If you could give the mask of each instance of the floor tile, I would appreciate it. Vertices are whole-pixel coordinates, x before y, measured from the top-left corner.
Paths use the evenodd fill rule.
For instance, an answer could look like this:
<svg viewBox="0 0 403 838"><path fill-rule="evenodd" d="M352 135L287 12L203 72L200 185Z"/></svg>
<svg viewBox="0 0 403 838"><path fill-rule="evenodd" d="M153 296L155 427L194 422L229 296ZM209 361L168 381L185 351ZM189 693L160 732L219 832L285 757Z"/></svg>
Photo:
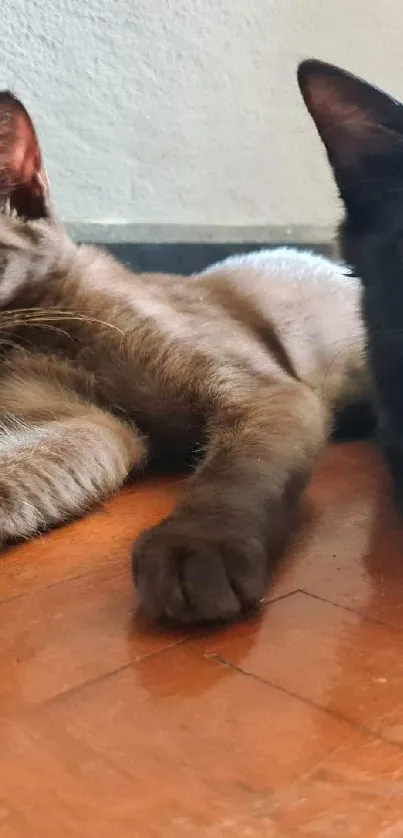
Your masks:
<svg viewBox="0 0 403 838"><path fill-rule="evenodd" d="M130 571L128 566L123 570L107 568L33 592L30 596L19 597L0 604L0 717L18 704L40 703L54 696L130 663L180 641L181 635L177 632L168 632L154 625L146 624L142 626L136 615L136 598Z"/></svg>
<svg viewBox="0 0 403 838"><path fill-rule="evenodd" d="M267 825L261 818L261 803L314 769L344 743L362 739L350 726L272 687L201 656L187 648L177 647L55 700L33 714L0 724L0 767L3 820L13 837L47 838L53 835L106 838L161 836L167 838L206 836L267 836Z"/></svg>
<svg viewBox="0 0 403 838"><path fill-rule="evenodd" d="M361 444L330 447L320 462L314 479L306 494L302 524L269 592L269 598L273 599L296 590L303 590L356 611L360 614L403 628L403 520L397 513L391 500L390 485L379 451L371 444Z"/></svg>
<svg viewBox="0 0 403 838"><path fill-rule="evenodd" d="M403 764L401 752L378 740L369 740L362 743L350 742L342 746L320 765L286 789L274 794L269 800L262 801L260 815L269 825L269 834L283 838L298 836L302 838L401 838L403 834Z"/></svg>
<svg viewBox="0 0 403 838"><path fill-rule="evenodd" d="M388 735L391 714L395 725L403 724L403 632L363 618L353 612L300 592L269 604L262 618L245 623L232 632L228 630L221 635L193 639L192 643L197 647L281 688L356 724Z"/></svg>
<svg viewBox="0 0 403 838"><path fill-rule="evenodd" d="M126 567L129 562L132 543L142 530L156 524L170 513L181 491L182 481L177 478L140 481L124 490L121 494L85 518L54 531L31 542L13 547L3 554L1 561L0 601L23 594L31 594L33 590L48 586L64 579L82 575L87 572L113 564Z"/></svg>
<svg viewBox="0 0 403 838"><path fill-rule="evenodd" d="M2 556L0 601L0 838L257 838L403 838L403 526L390 500L390 483L380 455L372 444L333 445L324 453L304 500L300 523L269 592L270 602L260 616L216 632L169 632L146 623L138 609L130 572L130 550L136 534L168 514L183 489L177 478L139 482L91 516L29 544L14 548Z"/></svg>

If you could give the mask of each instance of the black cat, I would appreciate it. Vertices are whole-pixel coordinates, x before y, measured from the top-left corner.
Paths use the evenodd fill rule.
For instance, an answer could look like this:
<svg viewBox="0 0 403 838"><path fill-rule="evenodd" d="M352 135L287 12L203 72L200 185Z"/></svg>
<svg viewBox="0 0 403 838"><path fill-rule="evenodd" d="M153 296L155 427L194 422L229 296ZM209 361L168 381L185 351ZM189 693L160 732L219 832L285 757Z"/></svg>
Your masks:
<svg viewBox="0 0 403 838"><path fill-rule="evenodd" d="M379 435L393 478L397 502L403 511L403 105L369 84L334 66L315 60L301 62L298 71L298 81L305 102L325 146L345 209L345 218L340 228L340 240L343 256L363 282L363 309L367 330L367 349L376 393Z"/></svg>

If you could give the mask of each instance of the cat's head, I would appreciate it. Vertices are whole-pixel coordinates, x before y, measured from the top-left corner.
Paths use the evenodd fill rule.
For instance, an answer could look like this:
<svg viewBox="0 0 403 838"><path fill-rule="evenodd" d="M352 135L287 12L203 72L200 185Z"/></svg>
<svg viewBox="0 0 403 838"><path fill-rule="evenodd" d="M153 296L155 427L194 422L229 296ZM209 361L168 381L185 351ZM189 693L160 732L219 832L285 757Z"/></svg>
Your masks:
<svg viewBox="0 0 403 838"><path fill-rule="evenodd" d="M15 215L25 220L50 219L52 215L50 204L48 179L42 161L42 156L33 123L23 104L10 91L0 91L0 212Z"/></svg>
<svg viewBox="0 0 403 838"><path fill-rule="evenodd" d="M38 141L32 120L22 103L9 91L0 92L0 310L4 309L22 293L25 307L28 303L28 284L39 286L42 280L47 282L56 276L62 276L67 273L76 257L77 248L55 216L50 202L49 187Z"/></svg>
<svg viewBox="0 0 403 838"><path fill-rule="evenodd" d="M403 105L375 87L337 67L313 59L302 62L298 69L298 82L305 102L324 144L345 209L345 219L340 228L340 239L344 257L354 267L366 286L385 280L384 267L389 266L389 275L397 276L403 287Z"/></svg>

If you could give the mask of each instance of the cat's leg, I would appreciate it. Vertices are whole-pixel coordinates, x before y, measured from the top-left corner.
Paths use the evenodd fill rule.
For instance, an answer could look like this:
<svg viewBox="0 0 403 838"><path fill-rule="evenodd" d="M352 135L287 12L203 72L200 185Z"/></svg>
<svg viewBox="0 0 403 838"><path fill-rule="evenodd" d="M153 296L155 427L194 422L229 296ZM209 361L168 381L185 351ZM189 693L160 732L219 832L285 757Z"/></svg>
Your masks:
<svg viewBox="0 0 403 838"><path fill-rule="evenodd" d="M184 499L170 518L143 535L134 547L134 573L141 600L146 611L155 618L168 618L184 623L234 619L245 609L257 606L266 593L268 581L280 549L289 531L290 515L311 472L317 456L328 435L328 411L315 393L303 384L294 383L289 386L273 386L261 389L242 404L223 410L211 427L205 457L185 488Z"/></svg>
<svg viewBox="0 0 403 838"><path fill-rule="evenodd" d="M39 420L32 417L32 403L25 413L22 409L23 393L19 396L19 412L0 416L0 545L16 539L25 539L51 527L83 514L95 504L112 495L123 483L129 472L143 464L146 455L145 444L136 431L109 414L68 394L56 393L53 410L51 394L44 385L47 394L46 409ZM29 395L29 382L24 384Z"/></svg>
<svg viewBox="0 0 403 838"><path fill-rule="evenodd" d="M403 416L403 410L400 414L400 417L393 414L389 409L379 405L378 422L378 437L392 480L393 498L398 509L402 514L403 510L403 442L401 429Z"/></svg>
<svg viewBox="0 0 403 838"><path fill-rule="evenodd" d="M397 328L395 322L390 330L371 326L376 313L367 304L366 316L369 325L368 348L368 356L375 385L374 399L377 418L377 425L378 437L393 483L393 493L396 504L401 514L403 510L403 436L402 432L403 418L403 395L402 388L403 366L403 359L401 351L401 330Z"/></svg>

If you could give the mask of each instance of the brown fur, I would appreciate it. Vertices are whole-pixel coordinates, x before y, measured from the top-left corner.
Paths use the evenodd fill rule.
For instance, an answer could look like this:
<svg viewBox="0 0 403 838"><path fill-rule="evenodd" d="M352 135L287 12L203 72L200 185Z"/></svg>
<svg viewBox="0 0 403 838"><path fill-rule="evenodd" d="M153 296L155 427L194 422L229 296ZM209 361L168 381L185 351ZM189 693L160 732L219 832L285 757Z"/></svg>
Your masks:
<svg viewBox="0 0 403 838"><path fill-rule="evenodd" d="M34 146L36 164L15 171L13 144L22 142L25 156L32 154L32 122L27 122L28 143L21 132L22 106L15 100L6 98L7 145L1 150L9 187L0 229L0 541L24 538L81 514L112 493L156 456L198 460L174 516L144 535L134 549L135 578L143 604L152 616L186 622L232 619L261 601L279 549L287 536L293 510L331 428L335 410L368 394L363 358L358 285L338 267L319 258L287 252L229 261L188 280L173 276L134 275L100 249L74 245L50 213L38 146ZM16 113L20 132L12 131ZM43 206L42 219L36 220L38 206ZM9 209L18 211L18 217L9 217Z"/></svg>

